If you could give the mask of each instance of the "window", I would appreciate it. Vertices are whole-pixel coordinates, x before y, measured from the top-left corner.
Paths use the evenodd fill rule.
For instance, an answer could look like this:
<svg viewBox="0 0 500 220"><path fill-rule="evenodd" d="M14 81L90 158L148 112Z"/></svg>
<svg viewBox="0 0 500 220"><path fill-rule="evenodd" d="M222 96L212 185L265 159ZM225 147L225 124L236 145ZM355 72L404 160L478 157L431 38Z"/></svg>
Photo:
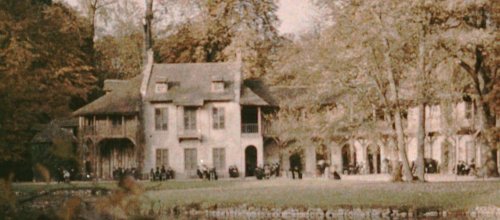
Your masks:
<svg viewBox="0 0 500 220"><path fill-rule="evenodd" d="M187 171L189 173L196 170L197 168L197 152L195 148L186 148L184 151L184 155L185 171Z"/></svg>
<svg viewBox="0 0 500 220"><path fill-rule="evenodd" d="M184 129L187 130L196 130L196 108L190 107L186 107L184 110Z"/></svg>
<svg viewBox="0 0 500 220"><path fill-rule="evenodd" d="M168 84L165 82L157 82L155 88L155 93L166 93L168 89Z"/></svg>
<svg viewBox="0 0 500 220"><path fill-rule="evenodd" d="M214 148L213 151L213 164L217 171L221 172L225 170L226 163L225 162L225 148Z"/></svg>
<svg viewBox="0 0 500 220"><path fill-rule="evenodd" d="M212 92L223 92L224 90L224 82L222 81L213 81L212 84Z"/></svg>
<svg viewBox="0 0 500 220"><path fill-rule="evenodd" d="M214 107L212 110L213 128L214 129L224 129L225 127L225 109L222 107Z"/></svg>
<svg viewBox="0 0 500 220"><path fill-rule="evenodd" d="M113 128L114 127L118 127L122 125L122 118L119 116L112 116L111 119Z"/></svg>
<svg viewBox="0 0 500 220"><path fill-rule="evenodd" d="M168 149L162 148L164 149L156 149L156 167L167 166L169 166L168 155Z"/></svg>
<svg viewBox="0 0 500 220"><path fill-rule="evenodd" d="M155 130L167 130L168 128L168 109L166 108L156 108L155 111Z"/></svg>
<svg viewBox="0 0 500 220"><path fill-rule="evenodd" d="M474 107L472 102L466 102L465 107L465 115L466 119L472 119L474 112Z"/></svg>

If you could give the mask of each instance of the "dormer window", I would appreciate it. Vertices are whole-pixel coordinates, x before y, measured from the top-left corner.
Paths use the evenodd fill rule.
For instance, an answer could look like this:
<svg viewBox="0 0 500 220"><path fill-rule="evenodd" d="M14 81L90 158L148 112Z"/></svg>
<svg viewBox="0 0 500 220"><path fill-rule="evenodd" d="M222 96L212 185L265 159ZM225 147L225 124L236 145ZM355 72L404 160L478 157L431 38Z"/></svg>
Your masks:
<svg viewBox="0 0 500 220"><path fill-rule="evenodd" d="M212 81L212 92L223 92L224 90L224 81Z"/></svg>
<svg viewBox="0 0 500 220"><path fill-rule="evenodd" d="M156 82L155 89L155 93L166 93L168 89L168 85L167 82Z"/></svg>
<svg viewBox="0 0 500 220"><path fill-rule="evenodd" d="M225 81L223 76L219 75L213 75L211 78L212 83L211 86L211 91L214 92L224 92L225 88Z"/></svg>

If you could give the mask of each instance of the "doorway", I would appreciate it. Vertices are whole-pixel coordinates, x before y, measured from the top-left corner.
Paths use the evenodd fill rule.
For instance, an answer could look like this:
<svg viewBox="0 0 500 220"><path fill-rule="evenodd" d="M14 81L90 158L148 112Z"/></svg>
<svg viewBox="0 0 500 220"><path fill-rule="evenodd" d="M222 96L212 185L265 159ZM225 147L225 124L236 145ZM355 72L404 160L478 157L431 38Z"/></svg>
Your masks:
<svg viewBox="0 0 500 220"><path fill-rule="evenodd" d="M372 174L376 173L380 173L381 164L381 160L380 147L378 146L369 146L368 149L368 157L369 173Z"/></svg>
<svg viewBox="0 0 500 220"><path fill-rule="evenodd" d="M245 176L254 176L255 174L255 169L257 166L257 150L255 146L247 146L245 150Z"/></svg>
<svg viewBox="0 0 500 220"><path fill-rule="evenodd" d="M352 151L351 152L351 147L349 144L345 144L342 148L342 172L345 174L351 174L357 171L355 169L356 163L356 153L353 147Z"/></svg>

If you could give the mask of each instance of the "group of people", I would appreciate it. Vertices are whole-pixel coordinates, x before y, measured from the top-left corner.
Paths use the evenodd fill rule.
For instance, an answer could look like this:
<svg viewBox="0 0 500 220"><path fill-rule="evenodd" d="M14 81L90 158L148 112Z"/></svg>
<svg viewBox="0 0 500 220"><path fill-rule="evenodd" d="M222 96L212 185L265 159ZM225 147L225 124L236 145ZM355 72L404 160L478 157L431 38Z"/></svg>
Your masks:
<svg viewBox="0 0 500 220"><path fill-rule="evenodd" d="M268 179L273 176L276 177L280 176L280 165L277 161L276 163L268 164L264 164L264 166L257 166L255 169L255 177L260 180L263 179Z"/></svg>
<svg viewBox="0 0 500 220"><path fill-rule="evenodd" d="M363 165L362 163L358 163L356 164L349 164L349 165L344 167L343 172L345 174L351 175L360 174L363 169Z"/></svg>
<svg viewBox="0 0 500 220"><path fill-rule="evenodd" d="M216 169L215 167L210 168L209 169L207 165L203 164L199 166L197 170L197 175L200 179L207 180L217 180L218 178L217 174Z"/></svg>
<svg viewBox="0 0 500 220"><path fill-rule="evenodd" d="M152 168L151 167L150 174L150 180L153 181L164 181L175 178L175 174L173 169L170 167L165 168L165 167L166 166L162 165L161 169L158 167L156 167L156 171Z"/></svg>
<svg viewBox="0 0 500 220"><path fill-rule="evenodd" d="M229 177L231 178L235 178L239 177L239 171L236 165L231 165L233 166L229 166L228 173L229 171Z"/></svg>
<svg viewBox="0 0 500 220"><path fill-rule="evenodd" d="M137 179L140 177L140 173L139 170L134 167L124 169L121 167L118 168L114 167L112 174L113 180L120 180L122 177L127 176L132 176Z"/></svg>
<svg viewBox="0 0 500 220"><path fill-rule="evenodd" d="M459 175L469 175L469 174L473 175L475 174L475 170L476 168L474 160L472 159L470 163L471 164L468 164L464 161L462 160L458 161L456 168L456 174Z"/></svg>
<svg viewBox="0 0 500 220"><path fill-rule="evenodd" d="M273 176L276 177L280 176L280 164L278 163L273 163L271 164L266 164L262 167L260 166L256 167L255 172L256 178L260 180L261 179L268 179Z"/></svg>
<svg viewBox="0 0 500 220"><path fill-rule="evenodd" d="M75 180L77 173L75 169L68 169L60 167L57 170L55 177L57 183L62 183L60 182L68 183L72 180Z"/></svg>
<svg viewBox="0 0 500 220"><path fill-rule="evenodd" d="M436 173L439 171L438 168L438 163L436 160L429 158L424 158L424 172L427 173ZM416 161L412 161L411 166L410 168L413 174L415 174L417 170L417 168Z"/></svg>
<svg viewBox="0 0 500 220"><path fill-rule="evenodd" d="M290 171L292 175L292 179L297 179L295 178L302 179L303 175L302 174L302 168L298 166L294 166L290 168Z"/></svg>

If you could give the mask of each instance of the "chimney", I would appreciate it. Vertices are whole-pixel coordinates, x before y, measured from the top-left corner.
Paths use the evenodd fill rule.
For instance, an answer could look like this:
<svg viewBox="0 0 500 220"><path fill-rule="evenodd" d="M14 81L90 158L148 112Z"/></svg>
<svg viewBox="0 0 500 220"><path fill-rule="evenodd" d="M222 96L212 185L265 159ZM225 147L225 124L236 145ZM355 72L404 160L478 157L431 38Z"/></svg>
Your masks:
<svg viewBox="0 0 500 220"><path fill-rule="evenodd" d="M153 43L152 36L152 29L153 9L152 11L153 5L153 0L145 0L146 7L144 21L143 19L144 34L144 38L143 59L143 65L145 66L148 62L148 51L152 50Z"/></svg>

